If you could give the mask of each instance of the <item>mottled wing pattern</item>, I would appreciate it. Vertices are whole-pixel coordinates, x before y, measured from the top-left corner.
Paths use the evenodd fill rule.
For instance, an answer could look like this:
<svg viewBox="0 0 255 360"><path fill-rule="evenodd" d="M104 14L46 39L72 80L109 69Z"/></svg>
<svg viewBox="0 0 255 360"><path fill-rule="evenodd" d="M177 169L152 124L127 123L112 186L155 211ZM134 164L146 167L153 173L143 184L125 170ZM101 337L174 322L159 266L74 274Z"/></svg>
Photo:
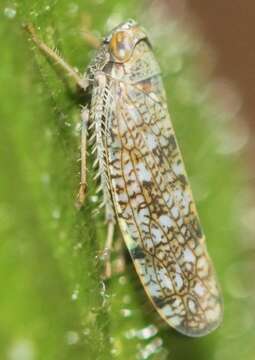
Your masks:
<svg viewBox="0 0 255 360"><path fill-rule="evenodd" d="M190 336L199 336L207 333L217 326L221 319L222 306L212 264L206 250L205 241L188 182L180 152L168 113L163 87L159 74L132 85L124 82L108 78L108 85L115 101L111 105L113 115L107 120L108 134L105 140L106 157L110 187L119 225L139 276L152 302L162 317L173 327L179 331Z"/></svg>

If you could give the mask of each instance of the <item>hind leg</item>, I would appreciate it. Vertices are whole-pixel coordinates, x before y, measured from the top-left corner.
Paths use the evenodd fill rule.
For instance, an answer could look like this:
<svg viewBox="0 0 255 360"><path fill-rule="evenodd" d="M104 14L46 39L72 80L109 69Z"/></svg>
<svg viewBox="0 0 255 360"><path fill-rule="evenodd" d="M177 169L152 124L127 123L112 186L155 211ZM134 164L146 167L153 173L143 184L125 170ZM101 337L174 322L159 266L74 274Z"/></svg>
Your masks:
<svg viewBox="0 0 255 360"><path fill-rule="evenodd" d="M84 204L87 190L87 137L89 118L89 111L86 107L82 110L81 117L81 174L80 187L77 195L77 199L76 204L77 208L81 208Z"/></svg>
<svg viewBox="0 0 255 360"><path fill-rule="evenodd" d="M114 228L115 226L113 221L109 221L111 222L108 222L107 231L107 237L105 243L104 251L103 252L105 257L105 261L104 278L108 279L110 278L112 274L111 257L112 248L114 235Z"/></svg>

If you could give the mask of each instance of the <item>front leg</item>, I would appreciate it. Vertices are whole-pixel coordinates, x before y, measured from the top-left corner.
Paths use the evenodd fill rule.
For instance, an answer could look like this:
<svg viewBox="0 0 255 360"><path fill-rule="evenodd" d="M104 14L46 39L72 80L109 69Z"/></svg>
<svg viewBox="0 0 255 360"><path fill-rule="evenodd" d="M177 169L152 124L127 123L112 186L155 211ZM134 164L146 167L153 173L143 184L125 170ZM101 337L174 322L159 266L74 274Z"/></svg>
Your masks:
<svg viewBox="0 0 255 360"><path fill-rule="evenodd" d="M76 83L76 85L84 91L88 88L89 84L89 81L76 71L76 69L68 64L59 54L44 43L37 35L34 28L31 24L28 24L23 26L24 30L25 30L30 34L31 38L34 43L44 55L50 59L63 69L62 70Z"/></svg>
<svg viewBox="0 0 255 360"><path fill-rule="evenodd" d="M88 130L89 114L89 110L86 108L84 108L81 113L81 174L80 187L77 195L77 199L76 204L77 208L81 208L84 204L87 190L87 144Z"/></svg>

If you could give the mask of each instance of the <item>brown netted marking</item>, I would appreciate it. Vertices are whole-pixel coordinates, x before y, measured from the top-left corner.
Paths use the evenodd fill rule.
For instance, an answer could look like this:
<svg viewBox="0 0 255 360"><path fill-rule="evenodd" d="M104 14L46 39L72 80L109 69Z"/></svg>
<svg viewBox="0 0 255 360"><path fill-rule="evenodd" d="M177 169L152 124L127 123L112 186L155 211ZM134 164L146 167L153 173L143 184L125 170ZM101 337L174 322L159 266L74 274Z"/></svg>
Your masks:
<svg viewBox="0 0 255 360"><path fill-rule="evenodd" d="M116 109L110 126L111 134L107 144L109 159L109 177L111 181L114 201L118 214L118 218L126 223L126 241L140 277L148 294L161 315L173 326L183 332L195 335L207 331L217 324L220 311L219 294L211 264L204 243L204 239L179 150L170 121L166 107L159 99L164 98L159 76L151 80L160 97L156 98L134 86L112 80L112 86L116 95Z"/></svg>

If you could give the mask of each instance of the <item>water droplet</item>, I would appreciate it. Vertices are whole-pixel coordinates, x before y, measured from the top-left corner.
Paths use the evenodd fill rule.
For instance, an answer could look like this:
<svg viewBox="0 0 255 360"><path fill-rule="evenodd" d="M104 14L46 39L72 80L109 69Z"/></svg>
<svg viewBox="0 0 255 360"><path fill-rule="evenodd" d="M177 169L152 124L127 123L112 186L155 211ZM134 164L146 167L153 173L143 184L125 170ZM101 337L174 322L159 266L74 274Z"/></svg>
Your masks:
<svg viewBox="0 0 255 360"><path fill-rule="evenodd" d="M50 130L52 129L46 128L44 131L45 138L48 140L52 139L53 135L52 131Z"/></svg>
<svg viewBox="0 0 255 360"><path fill-rule="evenodd" d="M133 329L131 329L125 332L125 338L130 339L134 339L132 338L136 337L137 330Z"/></svg>
<svg viewBox="0 0 255 360"><path fill-rule="evenodd" d="M118 280L120 285L125 285L127 282L127 280L125 276L121 276Z"/></svg>
<svg viewBox="0 0 255 360"><path fill-rule="evenodd" d="M30 13L31 16L38 17L38 13L37 12L32 10Z"/></svg>
<svg viewBox="0 0 255 360"><path fill-rule="evenodd" d="M115 348L113 348L111 349L111 353L114 357L115 356L119 355L119 351Z"/></svg>
<svg viewBox="0 0 255 360"><path fill-rule="evenodd" d="M60 219L61 214L60 210L56 208L56 210L55 208L52 212L52 215L53 219L57 220Z"/></svg>
<svg viewBox="0 0 255 360"><path fill-rule="evenodd" d="M69 8L68 10L69 14L74 15L78 12L79 8L78 4L76 3L71 3L69 4Z"/></svg>
<svg viewBox="0 0 255 360"><path fill-rule="evenodd" d="M79 334L77 332L73 331L68 331L66 335L66 338L68 345L75 345L79 340Z"/></svg>
<svg viewBox="0 0 255 360"><path fill-rule="evenodd" d="M71 296L72 301L76 301L78 299L79 295L79 286L76 286L76 287Z"/></svg>
<svg viewBox="0 0 255 360"><path fill-rule="evenodd" d="M109 259L110 251L109 249L105 248L102 252L98 253L100 254L95 256L96 260L100 260L99 261L104 263Z"/></svg>
<svg viewBox="0 0 255 360"><path fill-rule="evenodd" d="M82 127L81 122L77 122L75 125L74 130L75 134L80 135L81 129Z"/></svg>
<svg viewBox="0 0 255 360"><path fill-rule="evenodd" d="M50 182L50 175L46 173L45 173L41 175L41 181L44 185L48 185Z"/></svg>
<svg viewBox="0 0 255 360"><path fill-rule="evenodd" d="M15 8L7 7L4 9L4 14L7 18L11 19L15 18L17 12Z"/></svg>
<svg viewBox="0 0 255 360"><path fill-rule="evenodd" d="M91 331L89 328L85 328L83 331L83 335L85 336L89 336Z"/></svg>
<svg viewBox="0 0 255 360"><path fill-rule="evenodd" d="M102 303L102 307L104 307L109 303L107 302L110 297L108 293L107 295L105 283L102 280L100 283L101 291L100 289L100 294L103 300Z"/></svg>
<svg viewBox="0 0 255 360"><path fill-rule="evenodd" d="M159 337L158 337L153 340L147 345L143 348L141 349L140 353L141 359L147 359L152 355L158 352L162 349L163 340Z"/></svg>
<svg viewBox="0 0 255 360"><path fill-rule="evenodd" d="M82 242L78 242L78 243L74 245L74 250L77 251L81 249L83 245Z"/></svg>
<svg viewBox="0 0 255 360"><path fill-rule="evenodd" d="M91 203L96 203L98 200L98 196L97 195L93 195L92 197L91 195L89 199Z"/></svg>
<svg viewBox="0 0 255 360"><path fill-rule="evenodd" d="M154 336L158 333L158 330L156 326L154 325L150 325L136 332L136 336L141 339L148 339Z"/></svg>
<svg viewBox="0 0 255 360"><path fill-rule="evenodd" d="M131 329L125 332L125 335L126 339L130 339L137 338L141 340L146 340L151 338L157 334L158 332L158 328L154 325L150 324L152 325L147 326L142 329L138 330L134 329Z"/></svg>
<svg viewBox="0 0 255 360"><path fill-rule="evenodd" d="M124 308L120 310L121 315L126 318L131 316L132 315L132 311L131 310L127 308Z"/></svg>
<svg viewBox="0 0 255 360"><path fill-rule="evenodd" d="M110 343L112 346L111 353L114 357L118 357L119 358L120 353L121 355L122 349L122 343L119 338L111 337L110 338Z"/></svg>
<svg viewBox="0 0 255 360"><path fill-rule="evenodd" d="M34 345L31 340L25 339L19 339L12 344L7 353L7 359L10 360L34 360L35 358L35 352Z"/></svg>

